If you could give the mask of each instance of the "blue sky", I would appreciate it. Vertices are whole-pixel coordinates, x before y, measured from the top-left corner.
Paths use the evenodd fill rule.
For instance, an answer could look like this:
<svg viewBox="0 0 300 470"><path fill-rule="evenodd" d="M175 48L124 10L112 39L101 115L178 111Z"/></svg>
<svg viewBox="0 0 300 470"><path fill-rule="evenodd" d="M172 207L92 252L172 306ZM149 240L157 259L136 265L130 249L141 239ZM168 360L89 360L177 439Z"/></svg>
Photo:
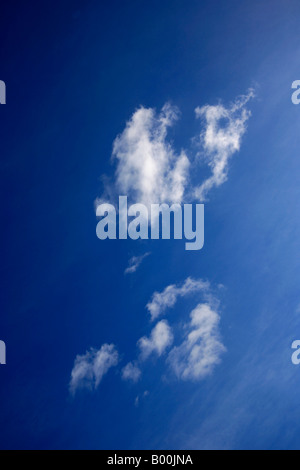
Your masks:
<svg viewBox="0 0 300 470"><path fill-rule="evenodd" d="M39 449L299 449L300 406L298 388L300 370L291 363L291 343L300 336L299 253L300 172L299 143L300 107L291 103L291 83L300 78L300 5L297 0L235 1L170 0L145 2L125 1L31 2L31 6L18 2L1 6L0 57L0 77L7 85L7 104L0 109L1 175L1 256L0 337L7 345L7 365L0 367L0 448ZM228 161L228 180L211 190L205 205L205 247L199 251L184 251L184 241L150 241L114 240L100 241L96 236L95 200L104 194L102 174L114 181L117 162L111 160L113 142L139 107L156 110L156 117L166 102L180 109L179 119L168 129L167 140L177 157L184 148L189 159L200 158L193 138L205 130L205 124L195 117L195 107L223 105L228 111L239 95L247 94L252 87L256 95L245 106L250 112L238 150ZM178 377L170 365L170 351L185 340L179 336L188 329L190 313L199 305L209 304L202 289L179 298L158 320L168 322L175 340L159 354L154 351L142 360L139 338L149 338L157 322L152 322L146 307L155 292L161 293L170 284L180 289L188 278L210 282L209 291L218 320L212 338L227 348L218 355L220 361L203 377ZM82 389L69 393L74 360L92 349L99 352L104 345L114 345L117 356L94 390ZM187 181L186 190L194 188L210 175L206 164L198 164ZM137 382L124 380L122 369L133 360L142 372ZM135 272L124 274L130 259L148 253ZM84 361L92 361L91 351Z"/></svg>

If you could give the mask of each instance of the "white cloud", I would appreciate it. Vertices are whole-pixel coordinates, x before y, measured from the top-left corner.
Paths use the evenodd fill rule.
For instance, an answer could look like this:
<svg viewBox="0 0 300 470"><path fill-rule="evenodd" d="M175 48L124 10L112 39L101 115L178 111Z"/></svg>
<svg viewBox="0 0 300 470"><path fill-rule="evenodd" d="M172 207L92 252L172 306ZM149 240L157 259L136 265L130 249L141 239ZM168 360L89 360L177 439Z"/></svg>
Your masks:
<svg viewBox="0 0 300 470"><path fill-rule="evenodd" d="M124 273L127 274L136 272L136 271L146 257L150 255L150 253L148 252L143 255L139 256L134 256L129 260L129 264Z"/></svg>
<svg viewBox="0 0 300 470"><path fill-rule="evenodd" d="M130 380L134 382L136 382L140 379L141 375L141 371L137 364L132 362L130 362L123 368L122 373L122 378L125 380Z"/></svg>
<svg viewBox="0 0 300 470"><path fill-rule="evenodd" d="M151 319L154 320L163 313L166 309L174 306L176 302L178 297L184 297L191 294L202 291L203 292L208 291L210 286L208 282L200 279L196 280L189 277L184 282L182 285L170 285L161 292L155 292L152 297L151 301L146 306L151 315Z"/></svg>
<svg viewBox="0 0 300 470"><path fill-rule="evenodd" d="M117 166L115 178L115 185L118 194L126 195L133 200L148 206L152 203L173 202L181 202L186 184L189 165L189 161L183 150L178 156L167 139L167 130L172 126L178 118L178 112L177 108L167 103L158 116L153 108L140 107L126 124L125 130L115 139L113 146L113 156L117 161Z"/></svg>
<svg viewBox="0 0 300 470"><path fill-rule="evenodd" d="M139 339L138 343L141 353L141 359L144 360L148 358L152 353L156 353L160 357L168 347L172 344L173 340L173 336L172 331L167 321L162 321L158 322L152 331L149 338L145 336Z"/></svg>
<svg viewBox="0 0 300 470"><path fill-rule="evenodd" d="M148 208L152 203L175 203L192 202L196 200L205 201L210 190L221 185L227 180L229 159L236 152L240 150L241 140L246 130L246 124L251 114L246 106L249 100L254 97L254 92L251 88L247 94L239 97L228 108L220 104L214 106L206 105L195 109L196 117L202 119L203 129L198 136L192 139L200 144L202 157L211 169L212 175L201 183L192 185L189 176L196 171L199 164L198 159L193 155L188 158L185 149L179 153L174 149L174 145L167 138L168 131L175 123L180 115L178 109L167 102L159 114L152 108L141 107L135 111L123 130L114 141L112 156L117 166L112 184L109 184L108 179L104 178L105 191L101 198L96 199L95 207L104 202L116 200L119 195L126 195L130 203L136 202L145 204Z"/></svg>
<svg viewBox="0 0 300 470"><path fill-rule="evenodd" d="M168 362L179 379L188 380L199 380L204 378L212 372L214 368L220 361L221 354L226 350L219 338L219 331L218 327L220 318L217 312L213 310L209 304L199 304L190 314L191 321L186 325L187 331L184 341L178 347L174 347L170 352L168 356Z"/></svg>
<svg viewBox="0 0 300 470"><path fill-rule="evenodd" d="M78 355L75 360L72 372L71 371L70 391L73 395L78 389L85 388L92 390L97 389L103 377L108 371L112 367L117 365L119 360L118 352L113 344L103 344L99 351L92 348L83 355Z"/></svg>
<svg viewBox="0 0 300 470"><path fill-rule="evenodd" d="M213 187L217 187L224 183L227 179L228 171L228 163L231 156L236 152L240 150L241 139L246 130L246 123L251 114L245 107L249 100L254 97L254 92L251 88L247 94L237 98L231 107L227 108L220 104L215 106L206 106L195 108L196 116L204 121L204 128L200 135L200 141L204 151L204 157L212 171L212 175L207 179L198 187L194 191L195 197L201 201L204 201L208 193Z"/></svg>

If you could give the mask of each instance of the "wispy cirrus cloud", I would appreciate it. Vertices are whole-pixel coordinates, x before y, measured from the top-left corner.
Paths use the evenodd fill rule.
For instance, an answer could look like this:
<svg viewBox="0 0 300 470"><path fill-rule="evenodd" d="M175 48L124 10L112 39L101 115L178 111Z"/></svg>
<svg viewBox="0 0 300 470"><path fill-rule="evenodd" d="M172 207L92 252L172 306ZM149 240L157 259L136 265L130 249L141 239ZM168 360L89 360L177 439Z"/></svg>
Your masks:
<svg viewBox="0 0 300 470"><path fill-rule="evenodd" d="M251 114L246 105L250 99L254 97L254 90L250 89L247 94L237 98L232 105L227 108L220 104L213 106L208 105L201 107L197 107L195 111L197 118L200 118L204 126L200 136L199 144L203 160L207 162L212 171L212 175L195 188L194 193L195 198L201 201L205 200L210 190L221 185L227 180L228 174L228 165L230 157L236 152L240 150L241 142L242 138L246 131L246 124Z"/></svg>
<svg viewBox="0 0 300 470"><path fill-rule="evenodd" d="M148 252L140 256L134 256L129 260L129 264L124 273L126 274L130 274L136 272L136 271L139 267L145 258L149 256L150 254L150 252Z"/></svg>
<svg viewBox="0 0 300 470"><path fill-rule="evenodd" d="M210 287L209 281L204 281L200 279L194 279L189 277L181 284L175 285L175 284L167 286L162 292L155 292L152 297L151 301L148 303L146 307L151 315L151 319L154 320L165 312L167 308L170 308L174 306L179 296L180 297L184 297L193 294L197 292L208 292Z"/></svg>
<svg viewBox="0 0 300 470"><path fill-rule="evenodd" d="M69 387L70 393L74 395L78 389L83 389L93 390L97 389L103 377L108 371L111 368L117 365L119 361L119 354L114 344L103 344L99 350L92 348L83 355L78 355L75 360L71 375L71 379Z"/></svg>

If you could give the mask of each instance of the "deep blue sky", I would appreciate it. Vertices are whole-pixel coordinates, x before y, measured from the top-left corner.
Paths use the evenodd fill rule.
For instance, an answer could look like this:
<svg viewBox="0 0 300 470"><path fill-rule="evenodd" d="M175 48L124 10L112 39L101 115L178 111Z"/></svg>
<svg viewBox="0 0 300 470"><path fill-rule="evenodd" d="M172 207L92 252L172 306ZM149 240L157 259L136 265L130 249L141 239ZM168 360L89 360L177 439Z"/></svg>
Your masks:
<svg viewBox="0 0 300 470"><path fill-rule="evenodd" d="M296 0L230 0L74 1L2 3L1 8L0 53L0 78L7 84L7 105L0 107L1 186L1 219L0 244L1 256L0 337L7 345L7 366L0 366L0 448L94 448L105 449L182 448L300 448L300 426L299 369L291 364L291 341L300 338L299 249L300 240L299 141L300 108L291 103L291 83L300 78L300 3ZM257 97L250 105L252 113L240 152L231 159L228 182L213 191L206 209L204 250L187 253L179 243L116 241L102 242L96 238L94 200L102 192L101 174L113 175L110 159L113 140L139 105L160 109L167 100L180 107L182 115L172 139L179 150L200 128L194 117L195 106L228 102L255 85ZM209 279L212 284L225 286L221 294L222 314L220 329L227 352L211 377L193 384L164 378L163 360L150 365L139 384L131 385L120 380L120 368L110 370L95 392L69 397L68 385L75 356L107 342L116 344L123 358L120 367L136 356L136 340L151 330L145 307L153 292L190 277ZM134 275L123 276L130 255L152 252ZM175 315L188 315L194 303L177 305ZM133 401L146 390L150 392L136 408Z"/></svg>

